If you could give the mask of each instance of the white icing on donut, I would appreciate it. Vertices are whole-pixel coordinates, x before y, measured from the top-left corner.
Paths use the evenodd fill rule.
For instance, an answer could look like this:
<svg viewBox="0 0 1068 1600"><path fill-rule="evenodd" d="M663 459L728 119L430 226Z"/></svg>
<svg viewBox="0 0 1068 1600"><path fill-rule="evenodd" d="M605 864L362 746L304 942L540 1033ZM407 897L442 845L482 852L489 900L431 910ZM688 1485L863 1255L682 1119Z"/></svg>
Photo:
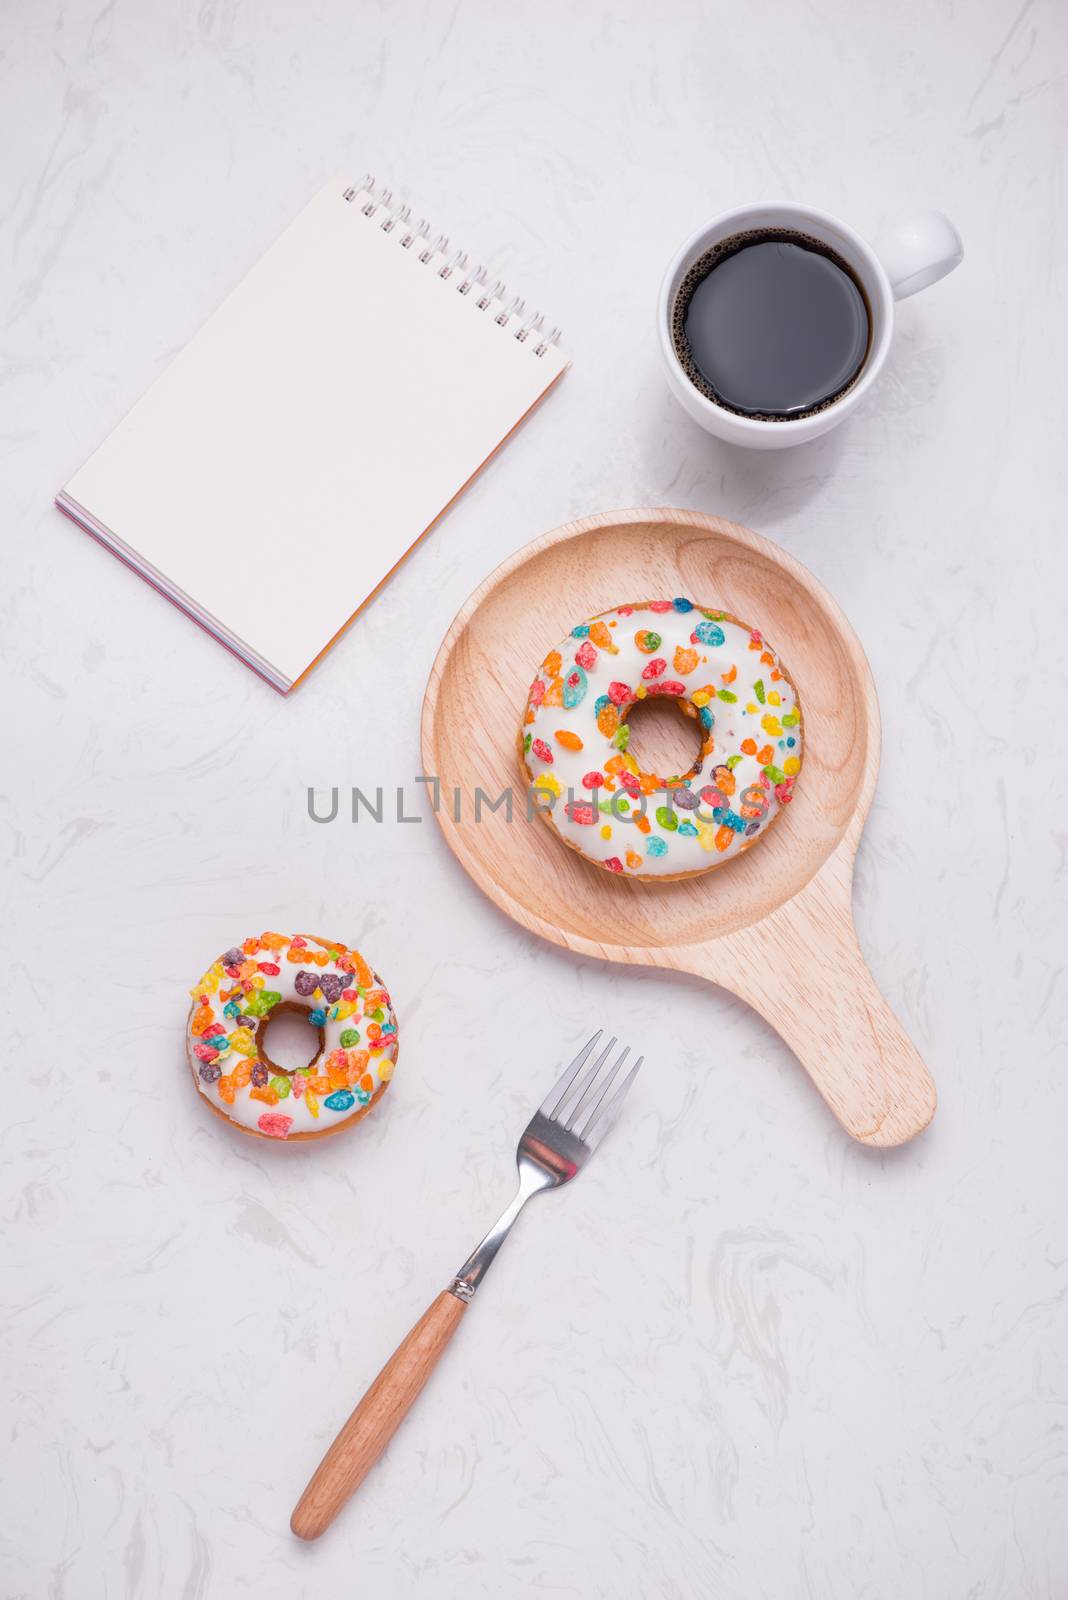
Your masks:
<svg viewBox="0 0 1068 1600"><path fill-rule="evenodd" d="M564 840L600 866L642 879L707 871L737 856L760 838L791 797L802 758L802 716L797 694L780 659L757 631L727 614L681 598L621 606L577 626L547 657L532 684L520 736L524 765L538 795L532 797ZM697 765L681 776L644 773L627 751L629 710L639 699L669 696L703 728L703 747Z"/></svg>
<svg viewBox="0 0 1068 1600"><path fill-rule="evenodd" d="M210 1104L233 1122L269 1137L286 1138L296 1134L328 1132L355 1117L392 1075L397 1053L397 1026L389 995L358 951L310 936L265 933L230 949L211 966L191 992L193 999L187 1030L187 1048L197 1087ZM322 1048L315 1062L303 1071L287 1072L266 1061L257 1050L268 1015L281 1003L302 1010L321 1035Z"/></svg>

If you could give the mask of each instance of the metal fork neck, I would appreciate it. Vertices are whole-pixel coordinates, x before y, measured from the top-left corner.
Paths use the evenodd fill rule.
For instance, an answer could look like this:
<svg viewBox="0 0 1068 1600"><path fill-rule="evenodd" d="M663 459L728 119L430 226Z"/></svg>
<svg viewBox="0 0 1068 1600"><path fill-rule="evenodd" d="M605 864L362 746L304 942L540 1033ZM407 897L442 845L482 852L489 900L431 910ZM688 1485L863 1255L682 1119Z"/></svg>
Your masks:
<svg viewBox="0 0 1068 1600"><path fill-rule="evenodd" d="M528 1199L535 1193L550 1185L551 1180L531 1164L521 1163L519 1169L519 1186L513 1200L458 1272L449 1288L449 1292L466 1303L470 1301Z"/></svg>

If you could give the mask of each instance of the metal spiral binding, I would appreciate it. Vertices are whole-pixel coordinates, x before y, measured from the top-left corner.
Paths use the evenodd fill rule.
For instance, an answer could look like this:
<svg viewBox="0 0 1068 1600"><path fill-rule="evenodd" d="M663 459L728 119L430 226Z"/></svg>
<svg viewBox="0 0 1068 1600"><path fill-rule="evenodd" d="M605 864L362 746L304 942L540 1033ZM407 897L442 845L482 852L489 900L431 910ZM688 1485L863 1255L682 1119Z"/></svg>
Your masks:
<svg viewBox="0 0 1068 1600"><path fill-rule="evenodd" d="M433 267L438 278L451 284L460 295L473 298L478 311L491 312L494 323L503 328L513 327L512 337L520 344L530 344L534 355L542 358L560 340L560 328L554 328L543 338L544 317L538 312L526 313L525 302L518 294L509 298L506 284L499 280L487 289L488 271L484 266L471 267L466 253L459 248L449 253L449 239L441 233L432 237L430 223L423 218L413 222L410 206L394 201L392 191L384 187L377 187L373 176L367 175L358 187L345 189L342 197L351 204L362 194L367 197L358 209L363 216L377 223L382 232L395 235L401 248L414 251L422 264Z"/></svg>

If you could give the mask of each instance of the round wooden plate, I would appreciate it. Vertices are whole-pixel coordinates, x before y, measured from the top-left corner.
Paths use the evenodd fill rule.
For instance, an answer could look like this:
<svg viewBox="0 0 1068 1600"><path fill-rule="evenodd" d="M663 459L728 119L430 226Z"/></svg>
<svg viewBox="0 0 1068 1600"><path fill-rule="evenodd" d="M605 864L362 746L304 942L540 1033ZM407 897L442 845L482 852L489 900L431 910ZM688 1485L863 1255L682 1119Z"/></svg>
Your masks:
<svg viewBox="0 0 1068 1600"><path fill-rule="evenodd" d="M588 957L694 973L732 991L759 1011L794 1050L838 1120L855 1139L880 1147L903 1143L925 1127L935 1111L935 1088L926 1067L875 985L859 947L852 917L852 880L856 851L873 795L879 762L880 720L874 684L862 648L840 608L808 571L783 550L742 526L693 511L640 509L606 513L569 523L533 541L491 573L463 606L441 646L427 685L422 717L422 755L426 776L441 780L438 820L453 853L480 888L520 925ZM805 721L804 761L794 801L759 845L718 870L673 883L642 882L608 873L567 848L541 818L529 818L515 744L529 683L545 654L577 621L628 601L678 595L731 612L761 629L780 653L799 690ZM510 787L515 795L512 817L476 801L476 789L493 801Z"/></svg>

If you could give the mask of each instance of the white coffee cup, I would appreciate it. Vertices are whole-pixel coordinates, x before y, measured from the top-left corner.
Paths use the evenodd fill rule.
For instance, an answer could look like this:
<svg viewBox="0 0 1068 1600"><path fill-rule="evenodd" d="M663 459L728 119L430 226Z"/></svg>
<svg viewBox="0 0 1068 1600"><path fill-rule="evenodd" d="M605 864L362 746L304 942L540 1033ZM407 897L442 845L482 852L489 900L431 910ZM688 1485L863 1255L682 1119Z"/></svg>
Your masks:
<svg viewBox="0 0 1068 1600"><path fill-rule="evenodd" d="M919 213L886 232L875 249L844 222L824 212L791 202L744 205L723 213L699 229L678 251L664 275L658 301L658 337L672 391L688 413L707 431L728 442L760 449L783 448L810 440L832 429L857 407L877 381L885 363L893 335L895 302L931 285L954 269L963 258L963 244L953 223L938 210ZM857 378L837 399L817 412L795 418L767 420L741 415L707 397L691 382L677 356L671 330L675 296L688 270L710 247L735 234L760 229L790 229L815 237L830 246L854 272L867 298L872 322L869 351Z"/></svg>

